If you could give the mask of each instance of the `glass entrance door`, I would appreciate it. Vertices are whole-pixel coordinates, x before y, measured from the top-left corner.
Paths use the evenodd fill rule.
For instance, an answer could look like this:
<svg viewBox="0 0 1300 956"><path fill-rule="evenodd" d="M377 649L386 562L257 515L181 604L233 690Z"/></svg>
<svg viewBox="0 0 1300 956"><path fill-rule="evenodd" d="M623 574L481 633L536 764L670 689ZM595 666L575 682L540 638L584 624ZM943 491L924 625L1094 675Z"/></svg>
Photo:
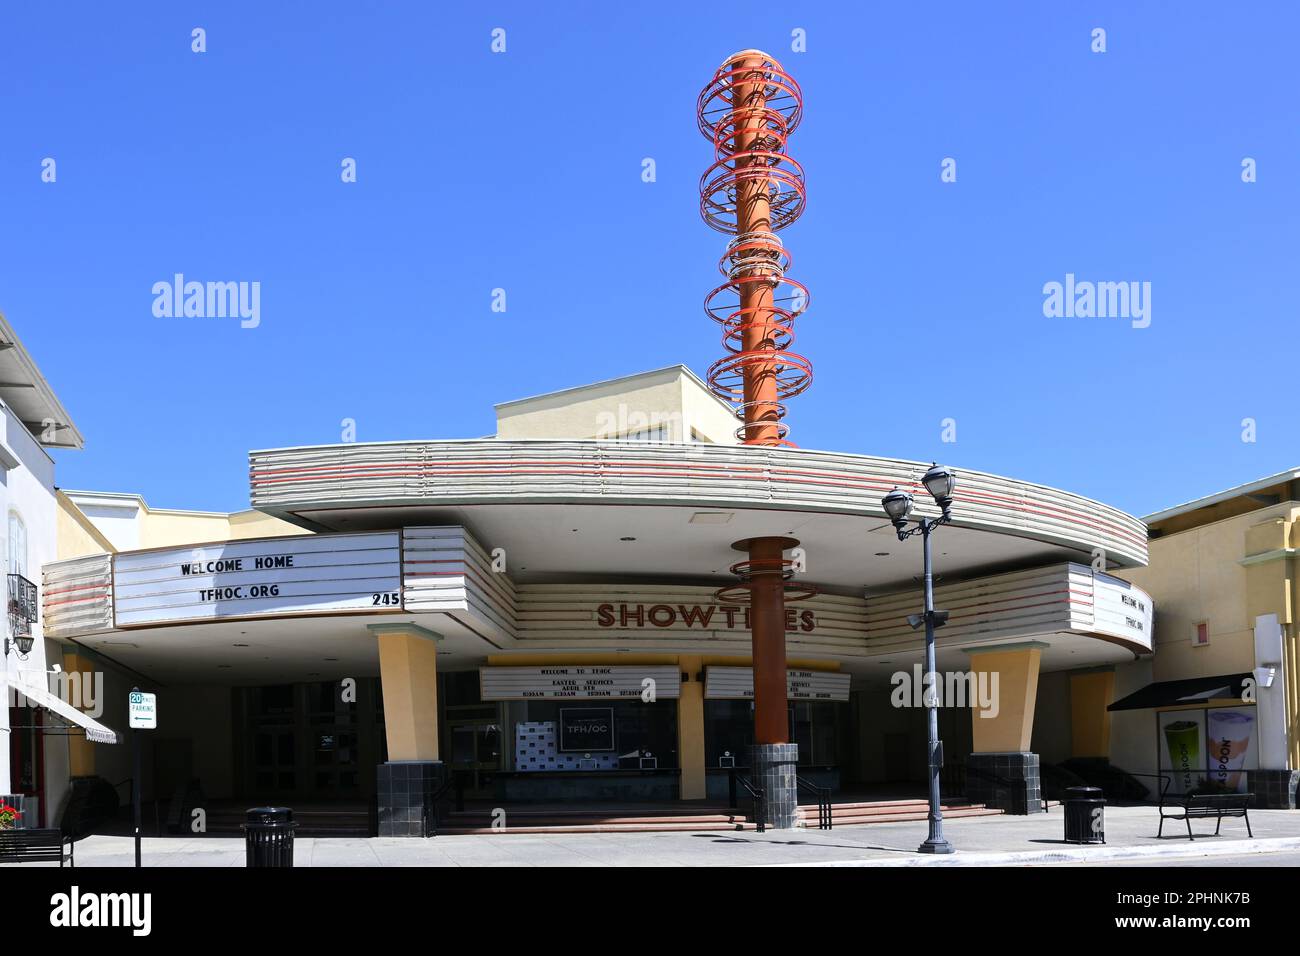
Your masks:
<svg viewBox="0 0 1300 956"><path fill-rule="evenodd" d="M493 779L496 772L500 771L502 758L502 737L501 726L497 721L488 719L452 721L449 726L451 747L451 771L466 773L466 795L473 797L487 797L493 795Z"/></svg>
<svg viewBox="0 0 1300 956"><path fill-rule="evenodd" d="M253 790L260 794L284 796L292 795L298 788L296 733L293 726L268 721L257 726L253 733Z"/></svg>

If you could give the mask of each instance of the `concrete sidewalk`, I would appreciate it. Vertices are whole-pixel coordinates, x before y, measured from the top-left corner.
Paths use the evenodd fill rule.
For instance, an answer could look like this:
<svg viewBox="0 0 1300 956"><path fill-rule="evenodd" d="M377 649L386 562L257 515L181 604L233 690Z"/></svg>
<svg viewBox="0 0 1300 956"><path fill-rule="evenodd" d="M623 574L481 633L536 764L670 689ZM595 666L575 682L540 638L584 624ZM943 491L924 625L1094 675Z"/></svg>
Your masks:
<svg viewBox="0 0 1300 956"><path fill-rule="evenodd" d="M1238 866L1243 856L1300 850L1300 811L1251 811L1255 840L1247 839L1244 823L1238 819L1224 820L1222 837L1214 837L1212 821L1194 821L1195 842L1187 840L1185 826L1165 824L1165 839L1155 839L1159 816L1153 806L1107 807L1105 820L1107 845L1081 847L1063 842L1063 815L1058 807L1049 814L960 818L945 822L945 834L959 852L949 857L922 856L914 851L928 833L924 821L844 827L831 831L809 830L754 832L540 834L445 836L428 839L301 838L295 842L296 866L752 866L756 865L927 866L1101 864L1110 860L1231 855ZM143 861L149 867L182 866L243 867L244 847L240 837L147 837L143 842ZM78 867L132 866L134 845L129 837L92 836L76 844Z"/></svg>

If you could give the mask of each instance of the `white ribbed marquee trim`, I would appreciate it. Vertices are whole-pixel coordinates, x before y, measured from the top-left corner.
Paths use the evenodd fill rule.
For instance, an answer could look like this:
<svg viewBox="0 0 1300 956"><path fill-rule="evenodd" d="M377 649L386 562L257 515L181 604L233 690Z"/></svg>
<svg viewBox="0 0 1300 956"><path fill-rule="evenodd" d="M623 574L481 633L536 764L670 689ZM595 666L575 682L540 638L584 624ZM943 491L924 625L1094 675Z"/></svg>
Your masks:
<svg viewBox="0 0 1300 956"><path fill-rule="evenodd" d="M401 533L402 570L401 607L378 607L374 613L429 614L430 628L437 631L435 614L453 614L502 649L540 651L635 649L651 652L694 652L747 653L751 641L741 607L717 603L714 587L655 583L553 583L516 585L505 571L493 571L491 555L461 526L406 528ZM1068 633L1098 637L1142 653L1151 651L1152 602L1145 592L1122 580L1076 563L1059 563L1045 567L990 576L936 588L936 603L952 615L937 637L942 646L971 647L1016 638ZM907 624L907 616L920 610L917 588L867 598L823 593L791 605L786 638L790 654L842 660L865 659L920 646L921 636ZM45 634L54 638L112 630L111 568L107 557L56 562L45 567ZM330 535L270 538L282 549ZM62 602L82 593L94 611L70 611ZM155 552L124 552L111 560L129 563ZM148 627L132 627L133 641L148 642ZM248 619L237 614L217 614L208 620Z"/></svg>
<svg viewBox="0 0 1300 956"><path fill-rule="evenodd" d="M936 509L918 482L929 464L894 459L806 450L738 446L580 441L484 441L361 443L255 451L250 453L250 494L253 507L277 515L310 517L311 512L390 506L456 507L477 503L638 504L839 513L884 518L880 498L896 485L917 493L918 514L933 514ZM1147 529L1140 520L1099 502L1053 488L979 472L958 469L961 505L953 525L1014 535L1091 553L1097 548L1123 567L1147 563Z"/></svg>

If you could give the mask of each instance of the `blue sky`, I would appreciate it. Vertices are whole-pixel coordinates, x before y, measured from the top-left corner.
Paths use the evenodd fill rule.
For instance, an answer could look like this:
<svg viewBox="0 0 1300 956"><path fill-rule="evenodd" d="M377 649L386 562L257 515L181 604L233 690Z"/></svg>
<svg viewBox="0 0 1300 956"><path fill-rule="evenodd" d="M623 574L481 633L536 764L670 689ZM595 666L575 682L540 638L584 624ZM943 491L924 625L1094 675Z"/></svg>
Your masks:
<svg viewBox="0 0 1300 956"><path fill-rule="evenodd" d="M492 403L680 362L702 373L720 353L716 329L700 310L724 240L697 217L697 183L711 150L694 126L695 96L725 55L758 46L782 60L804 88L807 114L789 149L808 171L809 211L782 235L813 298L797 342L817 370L813 389L791 402L792 438L802 446L932 460L1053 484L1143 514L1300 463L1300 422L1293 412L1300 142L1294 4L1117 3L774 4L761 16L752 1L654 4L5 3L0 16L0 304L87 437L86 450L57 454L62 486L143 493L154 506L230 510L247 506L247 449L339 441L341 419L356 419L358 440L484 436L494 430ZM179 272L192 279L261 282L261 322L154 317L152 285ZM1044 317L1043 286L1070 273L1082 280L1151 282L1151 326L1137 330L1125 319ZM356 158L358 182L340 182L342 158ZM207 29L207 53L190 52L193 27ZM939 181L944 157L957 160L957 183ZM1257 160L1258 182L1241 182L1242 158ZM806 30L807 53L790 53L793 29ZM57 182L41 182L43 158L57 160ZM496 287L507 289L507 313L490 311ZM956 443L941 442L942 419L956 419ZM1093 28L1106 29L1106 53L1091 52ZM495 27L506 29L506 53L490 52ZM1257 441L1242 442L1242 419L1256 419ZM641 181L644 157L656 160L657 182Z"/></svg>

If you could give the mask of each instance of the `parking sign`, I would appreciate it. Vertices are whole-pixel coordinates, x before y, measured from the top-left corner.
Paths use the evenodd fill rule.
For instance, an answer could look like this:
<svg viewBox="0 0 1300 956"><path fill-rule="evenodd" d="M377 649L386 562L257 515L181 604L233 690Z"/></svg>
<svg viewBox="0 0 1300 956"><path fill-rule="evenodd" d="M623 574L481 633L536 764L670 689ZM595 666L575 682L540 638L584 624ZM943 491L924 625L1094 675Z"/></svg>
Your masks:
<svg viewBox="0 0 1300 956"><path fill-rule="evenodd" d="M129 728L134 729L157 729L157 720L156 694L133 691L129 695Z"/></svg>

